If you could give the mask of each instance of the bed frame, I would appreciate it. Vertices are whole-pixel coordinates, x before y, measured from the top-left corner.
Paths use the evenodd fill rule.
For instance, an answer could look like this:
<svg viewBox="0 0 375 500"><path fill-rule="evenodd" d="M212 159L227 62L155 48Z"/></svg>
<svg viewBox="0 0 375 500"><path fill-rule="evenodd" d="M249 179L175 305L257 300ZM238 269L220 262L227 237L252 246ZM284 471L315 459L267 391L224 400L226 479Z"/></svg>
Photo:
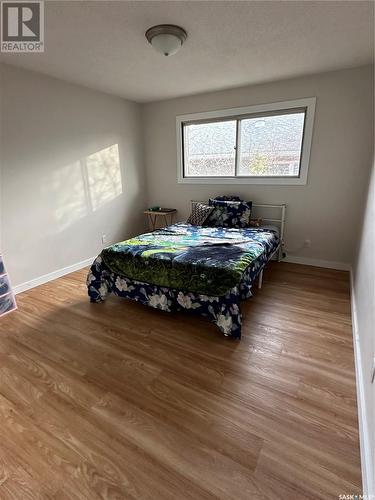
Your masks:
<svg viewBox="0 0 375 500"><path fill-rule="evenodd" d="M91 302L103 302L110 293L129 299L137 301L145 305L169 312L176 310L188 310L193 313L206 317L216 324L220 331L226 336L236 340L241 338L242 315L240 305L241 301L245 300L251 296L251 287L254 281L258 279L258 287L262 288L263 270L271 258L276 258L280 261L283 256L282 241L284 234L286 205L260 204L254 203L254 215L261 216L266 223L280 224L280 242L273 244L270 251L260 259L259 266L253 269L249 266L245 271L247 280L243 279L224 295L219 297L206 295L160 286L145 282L139 282L113 272L105 263L100 254L94 261L89 271L87 279L88 294ZM279 210L281 215L273 217L264 213L267 209L275 211ZM272 256L268 256L272 250Z"/></svg>
<svg viewBox="0 0 375 500"><path fill-rule="evenodd" d="M284 247L284 235L286 219L286 203L280 204L252 203L252 212L256 211L255 212L257 217L261 217L263 222L271 223L276 224L280 226L280 243L278 247L275 251L270 258L271 261L277 254L277 261L279 262L283 259L284 255L283 249ZM270 213L270 211L278 211L277 218L273 218L262 216L263 212ZM264 271L264 267L260 272L258 278L258 286L259 290L262 287ZM191 200L191 204L192 206L197 203L201 203L208 204L208 201Z"/></svg>

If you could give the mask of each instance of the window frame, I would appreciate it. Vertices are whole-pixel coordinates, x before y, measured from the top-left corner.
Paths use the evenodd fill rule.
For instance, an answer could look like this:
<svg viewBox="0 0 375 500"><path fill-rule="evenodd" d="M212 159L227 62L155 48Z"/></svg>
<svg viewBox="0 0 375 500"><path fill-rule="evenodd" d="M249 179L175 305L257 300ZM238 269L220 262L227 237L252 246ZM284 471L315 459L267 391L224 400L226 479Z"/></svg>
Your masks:
<svg viewBox="0 0 375 500"><path fill-rule="evenodd" d="M243 184L278 185L307 185L307 180L311 148L316 101L315 97L235 108L182 115L176 116L177 156L177 183L194 184ZM303 132L299 176L249 176L237 175L239 164L238 146L240 138L240 128L241 120L248 118L255 118L259 116L269 116L292 113L304 110L305 114L304 127ZM235 176L224 176L216 177L212 176L190 177L184 175L184 139L183 128L184 124L189 124L236 120L236 137Z"/></svg>

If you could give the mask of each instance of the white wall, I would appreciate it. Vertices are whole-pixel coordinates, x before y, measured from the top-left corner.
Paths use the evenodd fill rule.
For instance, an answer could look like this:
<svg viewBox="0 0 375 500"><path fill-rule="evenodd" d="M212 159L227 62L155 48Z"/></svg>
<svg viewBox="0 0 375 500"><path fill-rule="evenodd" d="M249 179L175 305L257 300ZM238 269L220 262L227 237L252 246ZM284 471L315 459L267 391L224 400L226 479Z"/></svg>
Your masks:
<svg viewBox="0 0 375 500"><path fill-rule="evenodd" d="M143 105L143 136L139 105L31 72L0 64L1 132L0 165L0 249L4 254L14 286L94 256L102 250L101 235L105 232L109 243L123 239L144 229L143 209L145 205L160 204L178 207L180 219L188 214L190 199L206 199L214 194L237 193L248 199L267 202L286 202L288 206L287 246L295 256L338 263L351 263L354 257L353 277L356 324L361 358L365 407L371 458L374 465L375 421L374 385L370 384L370 371L374 355L375 301L374 293L375 203L375 175L373 166L371 179L368 183L368 165L374 161L372 154L372 67L364 67ZM195 185L177 184L175 115L307 97L317 96L317 104L308 182L307 186ZM120 156L96 155L109 147ZM146 155L147 191L143 164L143 143ZM302 248L304 238L312 239L311 249ZM363 200L369 184L367 202L363 212ZM107 167L109 172L103 179L99 176ZM95 169L92 154L98 163Z"/></svg>
<svg viewBox="0 0 375 500"><path fill-rule="evenodd" d="M3 73L1 70L1 63L0 65L0 255L2 252L2 218L1 214L2 208L2 173L3 167L2 169L3 159L3 150L1 141L3 124L2 118L3 114Z"/></svg>
<svg viewBox="0 0 375 500"><path fill-rule="evenodd" d="M145 205L140 108L137 104L31 72L2 64L0 68L2 78L1 141L2 170L1 189L1 247L14 286L92 257L99 253L102 247L101 236L105 232L109 243L121 240L144 229L143 211ZM112 146L112 153L90 156ZM108 175L99 178L107 168Z"/></svg>
<svg viewBox="0 0 375 500"><path fill-rule="evenodd" d="M369 128L371 120L371 68L367 66L354 69L331 72L305 77L152 103L143 106L143 116L149 205L159 204L178 207L180 219L188 214L190 199L207 199L212 195L229 193L236 194L255 201L287 203L287 216L286 239L287 247L293 256L330 261L334 267L338 263L351 264L354 252L354 240L351 228L356 227L360 218L361 202L368 171L371 138ZM176 115L302 98L317 96L317 103L308 181L307 186L215 185L199 185L177 184L176 160L177 156L175 122ZM303 248L304 239L311 239L311 248Z"/></svg>
<svg viewBox="0 0 375 500"><path fill-rule="evenodd" d="M367 451L368 456L362 465L368 464L367 476L367 494L375 494L375 382L371 385L370 375L375 353L375 228L375 158L373 158L372 169L369 181L368 193L363 216L363 222L360 232L359 243L353 269L353 291L354 315L353 319L357 340L359 344L359 352L356 358L362 363L358 368L363 371L358 377L359 393L361 398L362 410L365 417L361 424L368 427L362 428L362 434L366 441L369 448L362 449L362 454Z"/></svg>

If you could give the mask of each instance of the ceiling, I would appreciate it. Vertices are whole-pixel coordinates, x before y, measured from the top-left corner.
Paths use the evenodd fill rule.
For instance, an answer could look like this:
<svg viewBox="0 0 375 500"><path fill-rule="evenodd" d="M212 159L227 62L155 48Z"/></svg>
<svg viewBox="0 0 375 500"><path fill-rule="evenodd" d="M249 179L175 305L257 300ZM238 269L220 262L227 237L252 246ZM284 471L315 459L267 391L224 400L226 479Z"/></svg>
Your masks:
<svg viewBox="0 0 375 500"><path fill-rule="evenodd" d="M2 54L0 60L9 63L140 102L145 102L269 81L370 63L373 59L374 13L374 2L355 1L121 1L45 1L45 54ZM182 49L175 56L165 57L155 51L146 41L144 33L151 25L166 23L181 25L188 33L188 38Z"/></svg>

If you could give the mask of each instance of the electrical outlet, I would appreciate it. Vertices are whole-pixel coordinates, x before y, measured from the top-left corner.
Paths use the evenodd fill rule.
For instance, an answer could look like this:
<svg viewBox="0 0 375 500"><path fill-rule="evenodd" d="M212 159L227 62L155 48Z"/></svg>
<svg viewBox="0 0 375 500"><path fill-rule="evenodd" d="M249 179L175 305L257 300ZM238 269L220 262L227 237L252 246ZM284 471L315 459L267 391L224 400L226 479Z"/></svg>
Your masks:
<svg viewBox="0 0 375 500"><path fill-rule="evenodd" d="M102 234L101 241L102 239L102 244L106 244L107 242L107 236L106 234Z"/></svg>
<svg viewBox="0 0 375 500"><path fill-rule="evenodd" d="M373 362L371 372L371 383L374 383L375 379L375 358L373 358Z"/></svg>
<svg viewBox="0 0 375 500"><path fill-rule="evenodd" d="M309 239L305 239L304 242L304 247L306 248L310 248L311 246L311 240Z"/></svg>

